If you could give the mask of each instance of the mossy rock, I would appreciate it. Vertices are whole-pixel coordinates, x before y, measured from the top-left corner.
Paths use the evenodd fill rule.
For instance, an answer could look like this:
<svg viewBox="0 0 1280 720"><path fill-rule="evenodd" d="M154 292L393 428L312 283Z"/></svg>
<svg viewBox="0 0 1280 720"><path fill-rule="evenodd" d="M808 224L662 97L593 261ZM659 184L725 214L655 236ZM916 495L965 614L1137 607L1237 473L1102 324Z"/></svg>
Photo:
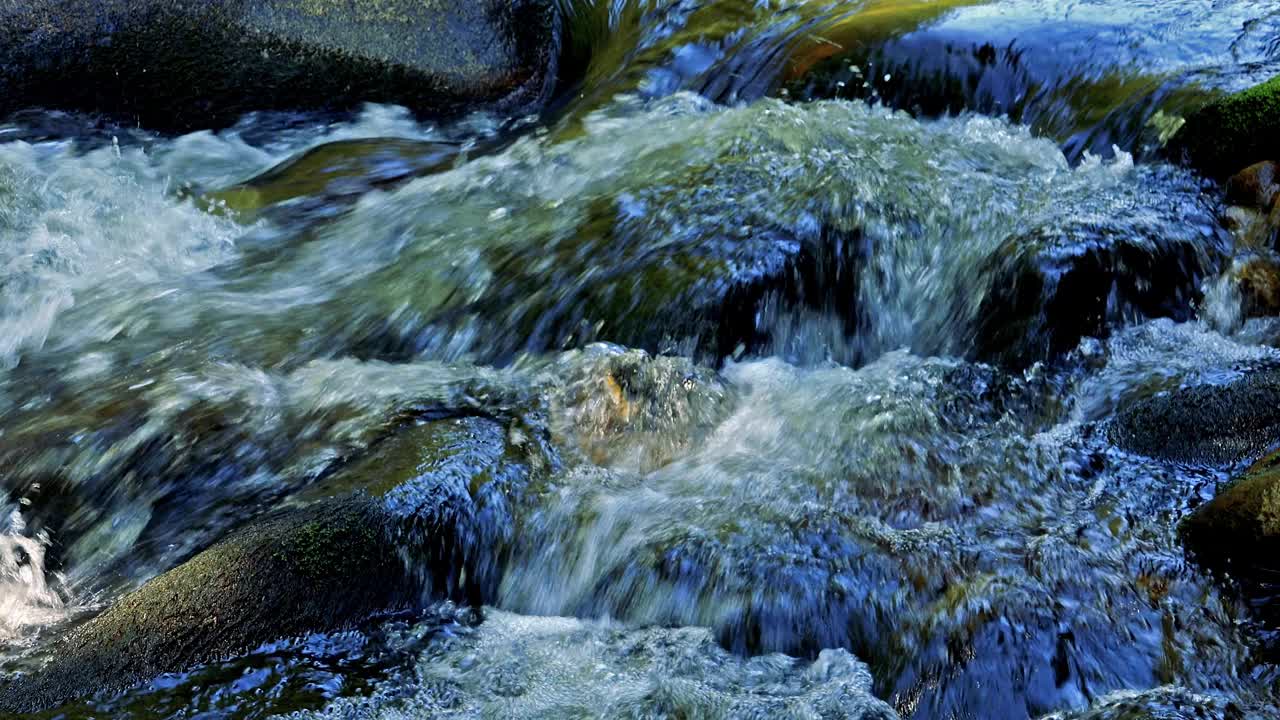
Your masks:
<svg viewBox="0 0 1280 720"><path fill-rule="evenodd" d="M1176 461L1221 464L1254 459L1271 447L1280 437L1280 369L1259 369L1247 373L1243 378L1226 385L1192 385L1138 400L1121 409L1109 429L1110 439L1121 448L1152 457Z"/></svg>
<svg viewBox="0 0 1280 720"><path fill-rule="evenodd" d="M227 127L247 112L261 110L350 111L365 102L398 103L426 116L445 117L500 102L531 102L542 98L552 71L555 4L544 0L483 0L479 2L400 0L194 0L36 0L0 8L0 113L36 106L101 112L122 117L159 131Z"/></svg>
<svg viewBox="0 0 1280 720"><path fill-rule="evenodd" d="M1196 693L1178 686L1167 686L1141 691L1127 691L1115 693L1097 700L1091 708L1077 712L1056 713L1041 720L1244 720L1255 715L1247 715L1239 704L1227 699L1206 694Z"/></svg>
<svg viewBox="0 0 1280 720"><path fill-rule="evenodd" d="M409 605L416 597L407 571L391 538L386 511L368 497L328 501L306 508L276 513L256 522L150 582L65 637L53 651L53 662L38 672L13 679L0 689L0 711L33 712L102 692L119 692L162 674L226 658L277 638L348 627L375 613Z"/></svg>
<svg viewBox="0 0 1280 720"><path fill-rule="evenodd" d="M1274 453L1244 472L1243 476L1218 494L1215 499L1197 510L1182 523L1181 530L1188 547L1210 564L1242 565L1245 570L1260 561L1265 562L1274 558L1276 550L1280 548L1280 453Z"/></svg>
<svg viewBox="0 0 1280 720"><path fill-rule="evenodd" d="M1170 156L1188 164L1209 176L1222 180L1243 169L1260 161L1280 159L1280 76L1268 82L1209 104L1188 117L1186 123L1170 143L1168 150Z"/></svg>
<svg viewBox="0 0 1280 720"><path fill-rule="evenodd" d="M301 495L290 506L253 521L176 568L153 579L56 643L46 667L0 686L0 712L34 712L96 694L120 692L158 676L231 657L276 639L349 628L380 614L414 608L445 597L478 605L491 597L500 578L504 550L514 524L514 504L548 466L547 447L534 432L518 432L488 417L455 417L422 423L398 432Z"/></svg>

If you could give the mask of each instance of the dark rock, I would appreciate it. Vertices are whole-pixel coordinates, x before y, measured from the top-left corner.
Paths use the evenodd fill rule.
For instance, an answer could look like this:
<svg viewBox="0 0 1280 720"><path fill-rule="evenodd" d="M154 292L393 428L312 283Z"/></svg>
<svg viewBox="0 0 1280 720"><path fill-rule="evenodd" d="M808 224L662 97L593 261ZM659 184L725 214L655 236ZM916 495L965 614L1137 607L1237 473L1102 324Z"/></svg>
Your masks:
<svg viewBox="0 0 1280 720"><path fill-rule="evenodd" d="M1213 103L1192 114L1168 147L1169 154L1214 178L1223 179L1263 159L1280 157L1280 76L1263 84Z"/></svg>
<svg viewBox="0 0 1280 720"><path fill-rule="evenodd" d="M1061 355L1075 348L1083 337L1104 337L1115 323L1130 317L1190 319L1201 296L1200 282L1217 268L1227 240L1206 214L1199 217L1201 231L1194 230L1196 215L1180 220L1185 231L1176 235L1157 225L1130 228L1078 221L1010 239L987 265L988 290L977 320L975 356L1019 367Z"/></svg>
<svg viewBox="0 0 1280 720"><path fill-rule="evenodd" d="M1120 410L1110 428L1110 439L1121 448L1152 457L1184 462L1227 463L1255 458L1272 446L1280 437L1280 369L1263 369L1250 372L1240 379L1225 385L1193 385L1142 399Z"/></svg>
<svg viewBox="0 0 1280 720"><path fill-rule="evenodd" d="M291 0L37 0L31 3L7 3L0 16L0 113L35 106L95 111L121 116L156 130L184 130L227 126L249 111L287 109L347 111L364 102L393 102L430 116L447 116L497 102L520 104L540 98L553 71L554 4L542 0L462 2Z"/></svg>
<svg viewBox="0 0 1280 720"><path fill-rule="evenodd" d="M420 606L426 601L447 597L479 604L494 591L501 570L500 559L513 527L512 506L549 460L537 434L516 432L520 442L509 442L508 429L493 419L466 417L425 423L398 433L295 499L301 507L280 510L255 521L176 568L150 581L56 643L48 666L0 686L0 711L27 712L48 708L96 693L121 691L159 675L226 658L279 638L350 627L379 613Z"/></svg>
<svg viewBox="0 0 1280 720"><path fill-rule="evenodd" d="M1270 161L1265 161L1250 166L1230 178L1226 185L1227 201L1236 205L1266 210L1272 206L1280 192L1280 164Z"/></svg>
<svg viewBox="0 0 1280 720"><path fill-rule="evenodd" d="M842 48L825 32L819 34L828 49L822 62L794 62L786 86L789 96L805 98L865 98L905 110L920 118L971 112L1007 117L1063 144L1064 153L1074 163L1088 152L1105 157L1115 145L1139 154L1162 142L1159 118L1179 115L1204 104L1212 93L1161 72L1145 72L1124 62L1099 62L1071 56L1061 45L1062 35L1038 36L1034 30L1016 37L1003 37L999 29L991 36L947 29L945 21L884 42L864 43L862 38L849 38ZM941 7L943 3L921 3L917 7Z"/></svg>

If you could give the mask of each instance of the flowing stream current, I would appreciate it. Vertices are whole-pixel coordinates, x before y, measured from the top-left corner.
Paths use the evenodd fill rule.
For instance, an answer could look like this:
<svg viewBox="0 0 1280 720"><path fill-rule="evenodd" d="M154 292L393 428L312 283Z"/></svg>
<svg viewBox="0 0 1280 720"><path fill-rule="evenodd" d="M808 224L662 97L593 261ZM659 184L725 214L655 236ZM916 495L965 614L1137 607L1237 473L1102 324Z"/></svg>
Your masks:
<svg viewBox="0 0 1280 720"><path fill-rule="evenodd" d="M171 137L35 110L0 126L0 647L6 670L35 668L62 633L254 517L303 493L340 460L360 455L405 417L436 407L510 410L583 385L573 412L528 415L558 440L548 480L492 525L510 541L481 622L448 602L348 632L293 638L72 709L66 717L529 718L1123 718L1125 698L1142 697L1151 718L1220 720L1276 718L1279 679L1261 640L1270 636L1239 599L1186 556L1176 524L1238 467L1150 459L1112 446L1105 428L1123 402L1184 383L1219 383L1235 369L1280 362L1280 327L1238 315L1239 299L1206 279L1190 312L1159 317L1113 294L1102 333L1056 346L1058 316L991 317L1005 259L1052 238L1063 255L1102 238L1214 268L1230 250L1216 188L1155 154L1160 118L1194 95L1241 88L1280 72L1280 5L1269 0L1029 0L831 3L733 0L566 3L566 92L551 116L517 121L478 114L451 125L424 125L396 106L368 106L355 118L250 116L230 130ZM1000 362L981 354L997 323L1040 328L1056 355ZM968 45L1010 50L976 75L934 49ZM918 102L949 71L974 80L936 108ZM1163 283L1164 265L1135 263L1135 288ZM657 415L642 429L609 435L632 409Z"/></svg>

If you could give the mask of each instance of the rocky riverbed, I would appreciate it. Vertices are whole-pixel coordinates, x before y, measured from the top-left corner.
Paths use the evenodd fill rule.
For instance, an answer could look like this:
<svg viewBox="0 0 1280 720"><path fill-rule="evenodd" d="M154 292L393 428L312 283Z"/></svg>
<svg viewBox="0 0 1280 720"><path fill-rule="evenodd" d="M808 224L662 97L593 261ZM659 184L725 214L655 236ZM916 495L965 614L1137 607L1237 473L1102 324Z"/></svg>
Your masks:
<svg viewBox="0 0 1280 720"><path fill-rule="evenodd" d="M1280 617L1275 562L1280 519L1280 5L1269 1L635 0L493 3L256 0L123 3L0 3L0 249L0 716L44 718L769 718L1113 720L1261 720L1280 716Z"/></svg>

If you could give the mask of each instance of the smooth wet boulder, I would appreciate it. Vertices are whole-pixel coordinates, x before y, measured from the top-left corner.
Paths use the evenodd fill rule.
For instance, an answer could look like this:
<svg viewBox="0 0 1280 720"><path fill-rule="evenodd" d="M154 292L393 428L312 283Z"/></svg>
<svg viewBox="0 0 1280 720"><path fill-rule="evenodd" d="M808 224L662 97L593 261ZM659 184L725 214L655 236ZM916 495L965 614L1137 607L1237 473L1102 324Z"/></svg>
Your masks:
<svg viewBox="0 0 1280 720"><path fill-rule="evenodd" d="M0 113L36 106L93 111L122 116L154 130L182 130L227 126L247 112L262 110L348 111L365 102L399 103L425 116L442 117L502 102L515 108L541 98L553 73L555 23L554 4L545 0L483 0L476 2L401 0L193 0L37 0L0 5Z"/></svg>
<svg viewBox="0 0 1280 720"><path fill-rule="evenodd" d="M1124 449L1152 457L1176 461L1218 464L1234 462L1255 458L1275 444L1280 437L1280 369L1262 368L1248 371L1242 376L1224 384L1198 384L1186 386L1137 400L1121 408L1108 430L1112 442Z"/></svg>
<svg viewBox="0 0 1280 720"><path fill-rule="evenodd" d="M102 614L71 632L57 645L51 665L30 675L19 677L0 687L0 711L33 712L102 692L118 692L162 674L221 659L277 638L347 627L375 613L409 605L416 595L389 533L385 511L369 498L351 498L275 514L256 522L124 598Z"/></svg>
<svg viewBox="0 0 1280 720"><path fill-rule="evenodd" d="M1187 163L1209 176L1222 179L1258 162L1280 158L1280 76L1263 84L1212 103L1189 116L1186 123L1167 147L1169 156Z"/></svg>
<svg viewBox="0 0 1280 720"><path fill-rule="evenodd" d="M516 514L527 496L537 491L537 482L560 465L558 457L541 426L514 419L506 423L478 415L429 422L403 430L298 496L303 501L326 497L342 497L354 492L369 493L378 500L392 519L407 562L426 574L424 586L456 599L478 605L494 597L514 536Z"/></svg>
<svg viewBox="0 0 1280 720"><path fill-rule="evenodd" d="M1269 209L1280 195L1280 164L1272 161L1263 161L1250 166L1232 176L1226 183L1226 196L1227 202L1237 205L1255 208L1265 211Z"/></svg>
<svg viewBox="0 0 1280 720"><path fill-rule="evenodd" d="M402 430L294 499L293 506L253 521L185 563L145 584L56 643L48 666L0 686L0 711L27 712L53 707L100 692L118 692L160 675L227 658L279 638L351 627L380 613L417 607L430 600L447 597L479 605L497 582L501 556L514 524L511 507L550 460L535 433L511 429L487 417L462 417L427 422Z"/></svg>

